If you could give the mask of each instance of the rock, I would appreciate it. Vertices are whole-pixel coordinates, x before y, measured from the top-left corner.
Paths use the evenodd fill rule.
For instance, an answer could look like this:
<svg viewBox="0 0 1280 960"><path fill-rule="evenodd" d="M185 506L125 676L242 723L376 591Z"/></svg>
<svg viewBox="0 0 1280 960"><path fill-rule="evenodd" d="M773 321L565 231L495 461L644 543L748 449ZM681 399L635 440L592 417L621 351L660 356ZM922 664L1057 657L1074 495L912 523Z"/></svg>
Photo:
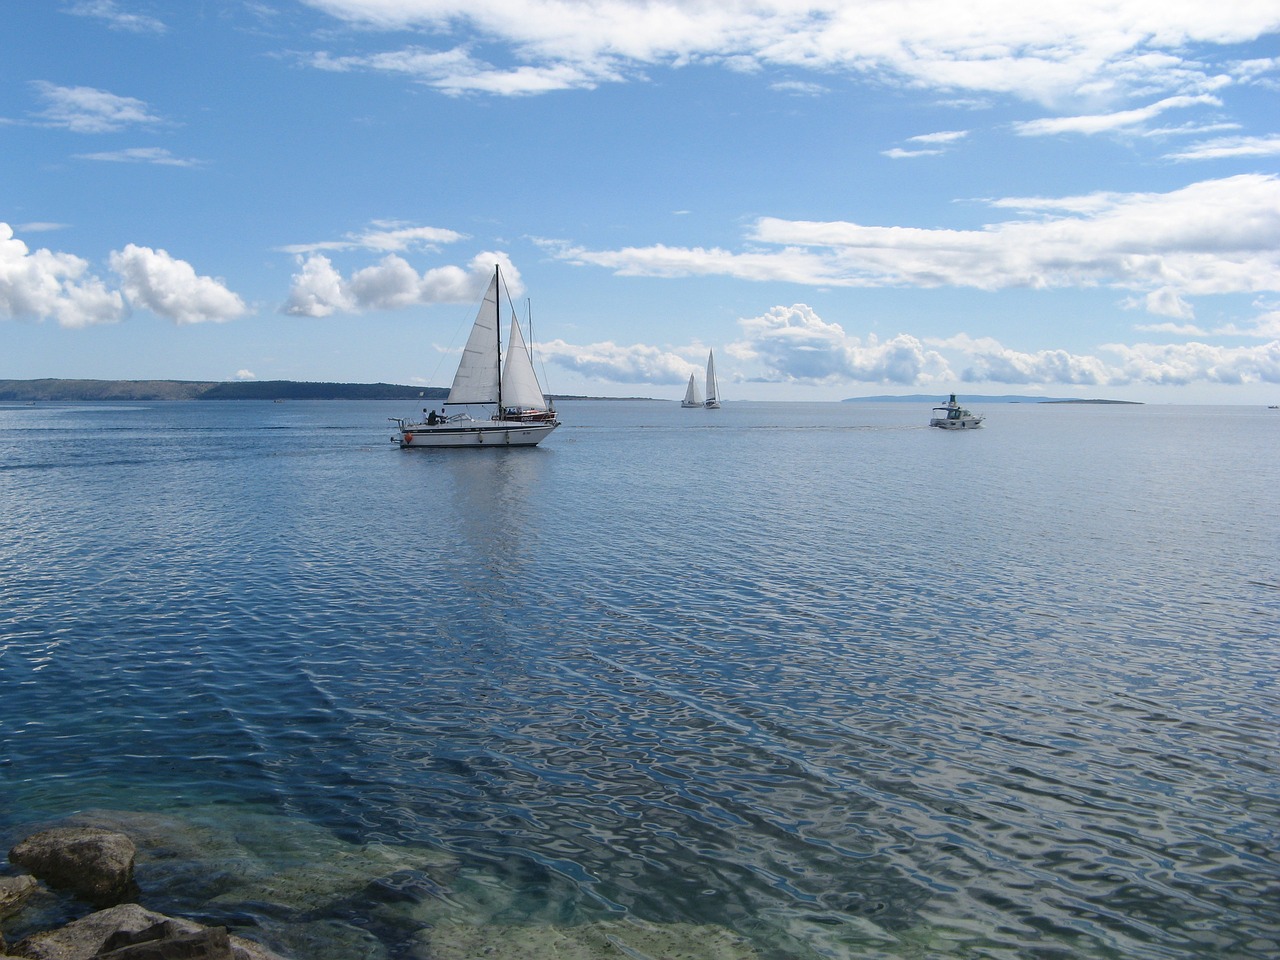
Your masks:
<svg viewBox="0 0 1280 960"><path fill-rule="evenodd" d="M11 954L26 960L209 960L283 960L279 956L257 944L234 936L228 937L223 928L208 928L192 921L164 916L134 904L124 904L94 913L57 930L34 934L11 947ZM210 952L220 949L218 945L225 936L229 950L225 952ZM150 950L171 950L180 952L144 952ZM123 944L112 949L108 944Z"/></svg>
<svg viewBox="0 0 1280 960"><path fill-rule="evenodd" d="M132 841L122 833L91 828L63 827L42 831L20 842L8 852L10 862L24 867L51 886L66 889L97 907L111 906L130 899L136 891L133 876L136 849Z"/></svg>
<svg viewBox="0 0 1280 960"><path fill-rule="evenodd" d="M151 926L137 933L119 931L108 938L95 956L95 960L234 960L228 933L224 927L205 928L195 933L182 933L171 920Z"/></svg>
<svg viewBox="0 0 1280 960"><path fill-rule="evenodd" d="M0 917L4 917L17 911L38 886L36 879L28 875L13 877L0 877ZM3 941L0 941L0 949L3 949Z"/></svg>

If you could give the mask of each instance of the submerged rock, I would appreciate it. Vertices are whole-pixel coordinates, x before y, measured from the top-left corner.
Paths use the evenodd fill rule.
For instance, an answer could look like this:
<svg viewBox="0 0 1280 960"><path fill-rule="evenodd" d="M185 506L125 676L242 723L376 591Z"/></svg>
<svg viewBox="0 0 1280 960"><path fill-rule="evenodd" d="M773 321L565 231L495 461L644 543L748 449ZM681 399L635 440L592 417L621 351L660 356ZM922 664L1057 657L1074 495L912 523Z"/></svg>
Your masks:
<svg viewBox="0 0 1280 960"><path fill-rule="evenodd" d="M575 926L538 925L471 925L455 923L442 924L432 931L419 956L433 960L473 960L479 956L489 960L606 960L623 957L633 960L758 960L759 955L745 939L721 927L686 924L657 924L629 919L580 924Z"/></svg>
<svg viewBox="0 0 1280 960"><path fill-rule="evenodd" d="M136 891L133 874L136 848L127 835L113 831L80 827L61 827L40 832L18 843L9 853L9 862L26 868L39 879L56 888L66 889L97 907L113 906L132 898Z"/></svg>
<svg viewBox="0 0 1280 960"><path fill-rule="evenodd" d="M38 885L34 877L27 875L13 877L0 877L0 919L20 909L24 903L36 889Z"/></svg>

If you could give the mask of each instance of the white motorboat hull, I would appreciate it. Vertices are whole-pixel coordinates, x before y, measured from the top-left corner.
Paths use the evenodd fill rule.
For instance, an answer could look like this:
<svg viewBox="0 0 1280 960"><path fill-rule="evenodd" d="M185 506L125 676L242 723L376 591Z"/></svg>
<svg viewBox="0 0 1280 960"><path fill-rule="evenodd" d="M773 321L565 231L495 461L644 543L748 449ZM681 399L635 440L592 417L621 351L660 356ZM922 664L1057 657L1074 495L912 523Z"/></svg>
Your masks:
<svg viewBox="0 0 1280 960"><path fill-rule="evenodd" d="M560 425L558 421L535 423L512 421L493 421L463 420L465 421L431 425L426 423L404 424L393 441L398 442L401 448L434 448L534 446Z"/></svg>
<svg viewBox="0 0 1280 960"><path fill-rule="evenodd" d="M980 427L984 417L967 417L951 419L949 418L934 418L930 420L930 426L950 430L971 429Z"/></svg>

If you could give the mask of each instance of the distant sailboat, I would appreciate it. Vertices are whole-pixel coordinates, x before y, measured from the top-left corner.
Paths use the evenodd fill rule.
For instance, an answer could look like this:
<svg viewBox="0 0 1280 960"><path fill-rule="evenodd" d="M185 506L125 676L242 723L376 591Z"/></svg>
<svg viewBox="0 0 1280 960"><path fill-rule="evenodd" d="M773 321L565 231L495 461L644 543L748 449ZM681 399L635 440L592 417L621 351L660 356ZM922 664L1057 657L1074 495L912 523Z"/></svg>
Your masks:
<svg viewBox="0 0 1280 960"><path fill-rule="evenodd" d="M703 408L703 400L695 379L695 375L691 374L689 378L688 384L685 396L681 404L682 408Z"/></svg>
<svg viewBox="0 0 1280 960"><path fill-rule="evenodd" d="M706 397L705 402L696 380L696 374L690 375L685 395L681 403L681 407L687 409L720 409L721 405L718 388L718 383L715 371L713 351L709 351L706 373Z"/></svg>
<svg viewBox="0 0 1280 960"><path fill-rule="evenodd" d="M706 375L706 383L707 397L705 403L705 409L719 409L721 405L718 389L718 383L715 372L713 351L709 351Z"/></svg>
<svg viewBox="0 0 1280 960"><path fill-rule="evenodd" d="M535 446L560 424L553 407L547 403L534 372L532 360L514 312L504 368L499 333L500 274L497 266L477 315L445 405L485 405L495 408L489 419L474 419L466 412L445 416L432 410L423 420L415 422L400 418L392 418L399 430L394 440L402 447Z"/></svg>

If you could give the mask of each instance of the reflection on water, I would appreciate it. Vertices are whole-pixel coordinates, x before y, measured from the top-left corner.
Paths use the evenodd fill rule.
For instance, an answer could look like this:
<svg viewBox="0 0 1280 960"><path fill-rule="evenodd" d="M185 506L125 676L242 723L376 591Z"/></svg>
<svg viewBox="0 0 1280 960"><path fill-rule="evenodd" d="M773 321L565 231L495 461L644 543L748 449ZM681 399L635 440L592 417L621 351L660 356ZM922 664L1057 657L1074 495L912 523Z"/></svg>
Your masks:
<svg viewBox="0 0 1280 960"><path fill-rule="evenodd" d="M69 814L111 819L148 838L157 907L231 923L308 957L536 956L538 949L627 950L729 956L990 956L1265 957L1277 953L1277 617L1276 538L1264 522L1280 453L1272 423L1243 411L1022 407L987 409L989 429L964 437L926 428L928 411L854 405L730 404L714 414L655 404L570 404L558 434L536 450L400 451L384 437L385 404L190 404L0 411L0 674L4 837ZM252 864L233 885L215 864Z"/></svg>

